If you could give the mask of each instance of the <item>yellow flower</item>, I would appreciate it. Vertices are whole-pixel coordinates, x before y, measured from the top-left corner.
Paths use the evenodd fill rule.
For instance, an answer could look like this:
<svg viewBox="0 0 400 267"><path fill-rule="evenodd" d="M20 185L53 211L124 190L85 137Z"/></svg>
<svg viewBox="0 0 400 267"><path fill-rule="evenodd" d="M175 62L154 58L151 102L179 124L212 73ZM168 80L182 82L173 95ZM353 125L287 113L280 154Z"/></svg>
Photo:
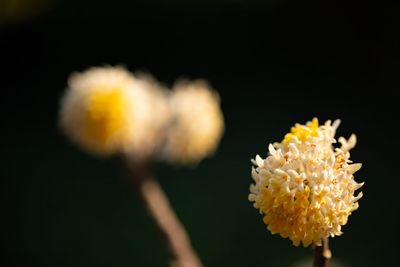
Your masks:
<svg viewBox="0 0 400 267"><path fill-rule="evenodd" d="M296 247L302 243L304 247L311 244L320 245L322 238L342 234L341 227L346 224L349 215L358 208L358 201L362 196L361 191L357 196L353 195L364 183L355 183L353 173L361 168L361 164L351 164L349 150L355 146L357 138L353 134L348 141L342 137L338 139L342 146L336 149L331 145L336 142L334 136L340 121L335 121L332 125L330 121L321 126L317 125L319 120L315 119L305 125L296 124L280 143L269 145L269 156L263 160L258 154L253 162L255 166L252 171L254 182L250 187L249 199L265 218L263 220L272 234L279 234L284 238L289 238Z"/></svg>
<svg viewBox="0 0 400 267"><path fill-rule="evenodd" d="M181 82L176 84L170 98L170 105L172 112L173 119L166 138L167 141L164 150L164 155L167 160L183 164L192 163L196 163L215 151L224 130L224 121L222 112L220 108L218 94L210 89L207 83L200 80L192 82Z"/></svg>
<svg viewBox="0 0 400 267"><path fill-rule="evenodd" d="M291 128L291 133L286 134L284 139L281 143L287 144L291 141L294 136L296 136L299 140L304 141L305 141L308 136L317 136L317 131L319 126L317 118L313 118L313 120L312 121L307 123L307 125L302 125L297 123L294 127Z"/></svg>
<svg viewBox="0 0 400 267"><path fill-rule="evenodd" d="M82 73L73 73L68 82L68 88L62 100L60 115L60 124L65 133L76 143L85 150L95 155L104 156L120 153L125 153L136 158L149 157L158 145L160 134L169 118L168 106L164 94L152 80L146 77L137 77L121 67L94 67Z"/></svg>

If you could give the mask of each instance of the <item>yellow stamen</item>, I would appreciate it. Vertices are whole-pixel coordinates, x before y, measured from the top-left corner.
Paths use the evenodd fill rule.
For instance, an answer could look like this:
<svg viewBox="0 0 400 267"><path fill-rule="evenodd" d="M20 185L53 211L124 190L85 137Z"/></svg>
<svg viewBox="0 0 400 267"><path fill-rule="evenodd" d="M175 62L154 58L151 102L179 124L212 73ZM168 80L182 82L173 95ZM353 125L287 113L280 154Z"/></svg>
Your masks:
<svg viewBox="0 0 400 267"><path fill-rule="evenodd" d="M124 115L123 108L124 104L122 90L117 88L110 90L94 90L93 95L90 95L87 112L84 117L84 129L87 138L88 138L99 147L103 147L107 145L109 140L119 134L124 124Z"/></svg>
<svg viewBox="0 0 400 267"><path fill-rule="evenodd" d="M317 131L319 126L318 119L313 117L312 121L307 123L307 125L296 124L295 126L291 128L291 132L285 135L285 136L282 142L283 144L287 144L291 142L293 136L296 136L300 141L304 142L310 136L318 136L318 135Z"/></svg>

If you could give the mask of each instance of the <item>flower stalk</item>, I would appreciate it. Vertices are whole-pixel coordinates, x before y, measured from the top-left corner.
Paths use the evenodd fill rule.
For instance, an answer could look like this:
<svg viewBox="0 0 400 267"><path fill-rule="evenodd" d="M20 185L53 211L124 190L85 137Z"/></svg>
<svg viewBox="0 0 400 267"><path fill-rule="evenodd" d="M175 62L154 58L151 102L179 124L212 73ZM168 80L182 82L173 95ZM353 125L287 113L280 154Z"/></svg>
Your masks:
<svg viewBox="0 0 400 267"><path fill-rule="evenodd" d="M201 267L203 266L197 254L191 245L190 239L183 226L177 217L170 204L166 195L157 181L151 174L151 169L148 164L130 164L125 161L126 168L129 180L133 185L137 191L138 195L141 199L146 207L151 217L155 223L160 233L163 237L165 241L171 257L171 266L176 267Z"/></svg>
<svg viewBox="0 0 400 267"><path fill-rule="evenodd" d="M332 256L331 252L329 248L329 242L328 238L323 238L322 241L322 245L320 246L316 246L315 249L314 260L313 267L327 267L329 262L329 260Z"/></svg>

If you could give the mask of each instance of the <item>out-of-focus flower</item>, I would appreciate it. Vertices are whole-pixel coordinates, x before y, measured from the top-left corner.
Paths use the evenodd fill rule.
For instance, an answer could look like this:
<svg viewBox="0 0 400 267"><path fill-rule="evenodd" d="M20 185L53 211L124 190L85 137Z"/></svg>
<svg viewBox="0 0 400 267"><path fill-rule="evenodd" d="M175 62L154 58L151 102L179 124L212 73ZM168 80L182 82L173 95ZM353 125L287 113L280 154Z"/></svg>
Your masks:
<svg viewBox="0 0 400 267"><path fill-rule="evenodd" d="M22 0L0 0L0 24L5 23L10 23L22 21L41 14L45 11L51 6L52 6L55 1L53 0L28 0L30 1Z"/></svg>
<svg viewBox="0 0 400 267"><path fill-rule="evenodd" d="M168 161L184 164L191 163L196 163L215 151L224 130L224 120L220 105L219 95L214 91L210 89L208 84L202 80L198 80L193 82L184 81L180 82L175 85L170 99L170 103L173 119L167 133L166 142L164 149L164 155Z"/></svg>
<svg viewBox="0 0 400 267"><path fill-rule="evenodd" d="M119 153L124 153L139 158L147 157L151 155L159 144L160 135L169 117L168 106L163 93L155 82L146 77L136 78L129 72L121 67L95 67L80 73L73 73L69 80L67 90L61 104L60 121L61 127L70 138L85 150L96 155L104 156Z"/></svg>
<svg viewBox="0 0 400 267"><path fill-rule="evenodd" d="M263 220L272 234L279 234L284 238L289 238L296 247L301 243L305 246L312 244L320 245L323 237L342 235L341 226L346 224L350 214L358 208L358 201L362 196L361 191L356 197L353 193L364 184L355 182L353 174L361 168L361 164L351 164L349 150L355 146L356 138L354 134L347 140L342 137L339 138L341 148L335 148L331 145L336 142L334 136L340 121L336 120L332 125L330 120L320 127L315 117L313 120L305 125L296 124L284 138L282 142L269 145L269 156L263 160L258 154L253 162L255 166L251 172L255 183L251 185L249 199L264 216Z"/></svg>

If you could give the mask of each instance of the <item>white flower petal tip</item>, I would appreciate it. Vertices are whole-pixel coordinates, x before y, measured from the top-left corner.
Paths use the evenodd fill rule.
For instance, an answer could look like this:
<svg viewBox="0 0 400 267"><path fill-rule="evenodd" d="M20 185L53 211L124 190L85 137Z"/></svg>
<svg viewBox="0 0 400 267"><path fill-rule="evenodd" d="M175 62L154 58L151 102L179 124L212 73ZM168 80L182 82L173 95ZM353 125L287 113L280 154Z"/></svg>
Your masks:
<svg viewBox="0 0 400 267"><path fill-rule="evenodd" d="M335 131L340 125L341 123L341 120L340 119L336 119L333 124L332 127Z"/></svg>
<svg viewBox="0 0 400 267"><path fill-rule="evenodd" d="M348 142L351 147L354 147L356 145L357 141L357 139L355 134L352 134L350 137Z"/></svg>
<svg viewBox="0 0 400 267"><path fill-rule="evenodd" d="M340 137L339 139L339 143L340 142L342 146L341 145L341 150L345 152L349 151L353 148L354 148L357 142L357 139L355 133L354 135L353 133L347 141L344 137Z"/></svg>
<svg viewBox="0 0 400 267"><path fill-rule="evenodd" d="M348 166L347 171L351 174L355 173L356 172L361 169L362 165L361 163L354 163L356 164L352 164Z"/></svg>
<svg viewBox="0 0 400 267"><path fill-rule="evenodd" d="M257 154L255 160L257 165L259 166L257 167L263 167L264 163L264 160L258 155Z"/></svg>
<svg viewBox="0 0 400 267"><path fill-rule="evenodd" d="M356 202L363 197L363 192L359 192L359 193L353 200L353 202Z"/></svg>
<svg viewBox="0 0 400 267"><path fill-rule="evenodd" d="M249 201L254 202L256 198L256 195L252 194L249 194L248 199Z"/></svg>
<svg viewBox="0 0 400 267"><path fill-rule="evenodd" d="M271 155L275 155L277 152L273 145L271 144L269 144L268 148L269 152Z"/></svg>
<svg viewBox="0 0 400 267"><path fill-rule="evenodd" d="M356 183L353 190L355 191L359 189L363 186L365 182L360 182L362 183Z"/></svg>

